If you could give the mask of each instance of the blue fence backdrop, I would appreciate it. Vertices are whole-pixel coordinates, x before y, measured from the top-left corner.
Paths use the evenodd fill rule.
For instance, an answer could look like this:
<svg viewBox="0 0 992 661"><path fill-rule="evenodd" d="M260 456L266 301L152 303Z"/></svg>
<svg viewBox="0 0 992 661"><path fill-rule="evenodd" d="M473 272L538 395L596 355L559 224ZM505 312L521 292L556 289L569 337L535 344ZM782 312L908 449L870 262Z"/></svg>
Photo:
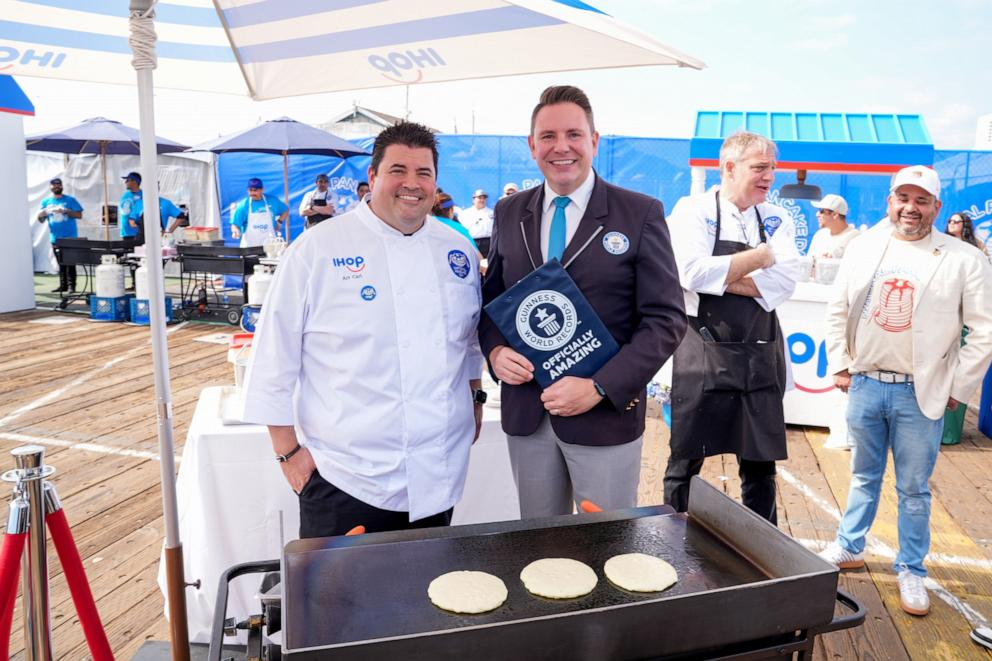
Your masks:
<svg viewBox="0 0 992 661"><path fill-rule="evenodd" d="M469 206L473 190L483 187L489 194L492 205L500 195L504 184L511 181L525 189L541 183L542 176L531 158L525 137L439 134L439 185L462 206ZM689 140L602 136L594 166L597 172L609 182L656 197L669 209L690 190ZM964 209L972 215L978 235L992 250L992 151L937 150L934 166L943 181L943 210L936 225L943 230L948 215ZM341 206L354 200L357 183L365 180L370 157L357 157L346 160L312 156L289 156L289 181L292 236L299 236L304 224L296 211L304 194L312 188L317 173L327 173ZM264 181L266 193L284 197L282 156L238 153L218 157L218 181L224 236L230 240L230 206L245 196L248 178L259 176ZM849 222L857 226L873 224L884 216L889 177L881 175L844 175L810 172L806 182L820 186L824 193L837 193L846 198L850 205ZM805 252L809 236L817 230L815 211L807 201L780 199L776 188L769 197L789 210L797 224L797 245ZM779 172L775 186L794 182L794 172ZM708 171L707 186L718 183L717 171ZM355 142L371 151L371 138Z"/></svg>

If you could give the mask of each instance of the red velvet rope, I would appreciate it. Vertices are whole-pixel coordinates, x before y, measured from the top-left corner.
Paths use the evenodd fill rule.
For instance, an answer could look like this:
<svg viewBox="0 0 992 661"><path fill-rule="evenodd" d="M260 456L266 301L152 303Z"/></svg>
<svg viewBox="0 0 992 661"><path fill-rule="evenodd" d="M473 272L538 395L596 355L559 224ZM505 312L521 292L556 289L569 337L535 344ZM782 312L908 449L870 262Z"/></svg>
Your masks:
<svg viewBox="0 0 992 661"><path fill-rule="evenodd" d="M85 573L84 567L68 524L64 511L60 509L46 515L46 522L63 569L78 616L84 632L93 661L113 661L113 655L96 607Z"/></svg>
<svg viewBox="0 0 992 661"><path fill-rule="evenodd" d="M14 607L17 591L17 585L20 574L20 563L28 533L4 534L0 551L0 605L2 609L0 613L0 659L9 659L9 645Z"/></svg>

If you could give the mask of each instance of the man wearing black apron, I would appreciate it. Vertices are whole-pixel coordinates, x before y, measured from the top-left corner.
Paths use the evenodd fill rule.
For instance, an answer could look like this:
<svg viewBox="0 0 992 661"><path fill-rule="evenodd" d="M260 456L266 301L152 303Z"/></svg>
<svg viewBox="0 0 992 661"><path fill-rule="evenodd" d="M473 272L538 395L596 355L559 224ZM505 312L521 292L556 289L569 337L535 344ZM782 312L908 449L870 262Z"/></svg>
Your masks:
<svg viewBox="0 0 992 661"><path fill-rule="evenodd" d="M774 143L759 135L742 132L727 138L720 152L721 182L719 189L681 199L670 217L673 246L686 299L689 328L673 358L671 453L664 481L665 502L682 512L688 508L689 480L701 470L705 457L731 452L739 457L743 504L776 524L775 461L787 457L783 402L787 373L784 343L775 308L791 296L799 270L794 224L786 209L764 202L772 183L776 161Z"/></svg>
<svg viewBox="0 0 992 661"><path fill-rule="evenodd" d="M304 197L299 208L299 214L305 218L305 230L333 216L335 212L334 203L334 193L328 189L329 180L326 174L319 174L315 180L316 188L308 192Z"/></svg>

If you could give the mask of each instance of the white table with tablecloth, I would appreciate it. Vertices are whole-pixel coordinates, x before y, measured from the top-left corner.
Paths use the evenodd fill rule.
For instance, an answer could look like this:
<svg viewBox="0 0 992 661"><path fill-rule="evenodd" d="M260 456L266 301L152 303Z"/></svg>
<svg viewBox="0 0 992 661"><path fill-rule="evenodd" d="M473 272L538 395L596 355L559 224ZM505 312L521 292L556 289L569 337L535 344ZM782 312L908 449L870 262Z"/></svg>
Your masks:
<svg viewBox="0 0 992 661"><path fill-rule="evenodd" d="M177 488L180 536L183 545L186 582L200 580L200 588L190 588L186 591L190 642L208 642L220 574L235 564L279 558L282 544L298 538L299 518L297 496L290 490L275 459L265 426L222 423L221 403L223 387L204 388L191 422L178 473ZM519 507L510 469L505 437L500 428L498 407L486 406L481 438L473 445L464 495L454 510L453 523L462 524L514 519L519 517ZM231 582L227 615L241 619L248 614L260 612L256 592L260 577L255 575L238 578ZM165 563L161 563L158 581L165 595Z"/></svg>

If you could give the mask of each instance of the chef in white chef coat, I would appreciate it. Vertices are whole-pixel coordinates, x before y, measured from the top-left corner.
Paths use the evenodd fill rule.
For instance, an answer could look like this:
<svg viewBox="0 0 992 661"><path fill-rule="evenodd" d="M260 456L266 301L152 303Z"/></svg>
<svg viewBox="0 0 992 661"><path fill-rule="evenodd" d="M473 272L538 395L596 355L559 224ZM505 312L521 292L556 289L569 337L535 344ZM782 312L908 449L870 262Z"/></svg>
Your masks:
<svg viewBox="0 0 992 661"><path fill-rule="evenodd" d="M253 345L253 357L243 390L244 421L268 425L276 459L300 501L301 537L338 536L361 524L368 532L446 525L463 490L471 445L479 432L485 393L480 390L482 360L476 332L481 302L478 260L460 234L440 223L426 222L435 197L438 153L433 133L419 124L404 122L384 130L376 139L368 173L372 197L330 223L323 223L300 236L283 256L265 302Z"/></svg>

